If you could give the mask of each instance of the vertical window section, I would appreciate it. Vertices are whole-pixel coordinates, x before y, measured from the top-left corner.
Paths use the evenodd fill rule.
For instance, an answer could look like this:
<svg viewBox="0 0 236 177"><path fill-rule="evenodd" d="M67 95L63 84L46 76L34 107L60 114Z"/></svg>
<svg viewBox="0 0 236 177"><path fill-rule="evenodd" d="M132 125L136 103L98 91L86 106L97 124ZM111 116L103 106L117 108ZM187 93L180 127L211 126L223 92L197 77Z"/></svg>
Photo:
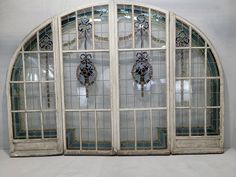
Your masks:
<svg viewBox="0 0 236 177"><path fill-rule="evenodd" d="M111 150L112 146L111 133L111 108L110 73L109 38L109 31L108 6L96 6L77 11L61 18L62 29L62 37L65 42L62 41L63 51L64 97L65 116L66 128L66 144L68 150L92 151L107 150Z"/></svg>
<svg viewBox="0 0 236 177"><path fill-rule="evenodd" d="M11 104L13 127L13 135L14 139L30 139L53 138L57 138L56 121L55 90L54 85L54 69L53 48L52 29L51 24L49 24L40 30L27 41L22 49L19 54L13 67L11 78Z"/></svg>
<svg viewBox="0 0 236 177"><path fill-rule="evenodd" d="M177 19L176 22L176 67L175 65L176 89L175 91L176 95L175 99L176 111L176 136L196 136L219 135L219 116L218 112L220 105L220 84L218 68L217 67L214 56L206 43L199 33L183 22Z"/></svg>
<svg viewBox="0 0 236 177"><path fill-rule="evenodd" d="M166 51L166 16L158 11L139 6L121 5L117 6L118 23L119 65L119 83L120 117L120 149L136 151L141 150L152 150L167 149L167 116L166 112L167 106L167 83L168 83L166 74L167 70Z"/></svg>

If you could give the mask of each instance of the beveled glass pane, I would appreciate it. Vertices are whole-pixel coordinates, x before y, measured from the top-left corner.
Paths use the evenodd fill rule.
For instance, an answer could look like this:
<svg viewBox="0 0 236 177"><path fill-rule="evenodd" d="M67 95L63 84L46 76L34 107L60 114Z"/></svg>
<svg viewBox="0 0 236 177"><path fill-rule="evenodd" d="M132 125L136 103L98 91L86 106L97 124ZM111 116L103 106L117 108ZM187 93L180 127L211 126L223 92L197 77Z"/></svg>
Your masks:
<svg viewBox="0 0 236 177"><path fill-rule="evenodd" d="M14 110L23 110L25 109L24 94L24 84L16 83L12 83L14 84L10 84L11 94L11 109Z"/></svg>
<svg viewBox="0 0 236 177"><path fill-rule="evenodd" d="M176 47L188 47L189 45L189 27L188 25L184 23L179 20L176 19Z"/></svg>
<svg viewBox="0 0 236 177"><path fill-rule="evenodd" d="M18 54L17 58L16 59L15 64L13 66L11 77L11 81L23 81L23 67L22 54Z"/></svg>
<svg viewBox="0 0 236 177"><path fill-rule="evenodd" d="M81 115L82 123L81 127L82 139L82 149L85 150L95 150L96 148L96 142L95 125L95 113L93 112L82 112Z"/></svg>
<svg viewBox="0 0 236 177"><path fill-rule="evenodd" d="M27 107L25 107L29 110L39 110L41 108L40 103L40 98L39 87L39 83L26 83L26 99Z"/></svg>
<svg viewBox="0 0 236 177"><path fill-rule="evenodd" d="M62 29L62 46L63 50L75 50L76 48L77 39L76 38L76 18L75 13L72 13L66 16L62 17L61 21Z"/></svg>
<svg viewBox="0 0 236 177"><path fill-rule="evenodd" d="M181 109L177 108L176 111L176 136L189 136L189 109Z"/></svg>
<svg viewBox="0 0 236 177"><path fill-rule="evenodd" d="M95 7L94 8L94 35L95 49L108 49L109 47L109 23L108 10L108 6L97 6Z"/></svg>
<svg viewBox="0 0 236 177"><path fill-rule="evenodd" d="M204 77L205 75L205 49L192 49L191 54L191 76L194 77Z"/></svg>
<svg viewBox="0 0 236 177"><path fill-rule="evenodd" d="M167 114L166 110L153 110L152 113L152 129L153 149L163 149L167 148Z"/></svg>
<svg viewBox="0 0 236 177"><path fill-rule="evenodd" d="M109 112L97 112L97 134L98 146L98 150L111 150L112 144L112 136L111 119L111 113Z"/></svg>
<svg viewBox="0 0 236 177"><path fill-rule="evenodd" d="M205 46L205 42L203 38L193 29L192 30L192 47L204 47Z"/></svg>
<svg viewBox="0 0 236 177"><path fill-rule="evenodd" d="M205 80L203 79L193 79L191 80L192 88L192 92L191 105L194 107L204 107L205 105Z"/></svg>
<svg viewBox="0 0 236 177"><path fill-rule="evenodd" d="M28 131L29 139L33 139L42 138L41 125L40 112L30 112L32 113L27 113L27 119Z"/></svg>
<svg viewBox="0 0 236 177"><path fill-rule="evenodd" d="M150 28L149 19L149 15L148 8L143 7L139 6L134 6L134 21L135 39L135 47L138 48L145 48L149 47L149 26Z"/></svg>
<svg viewBox="0 0 236 177"><path fill-rule="evenodd" d="M26 134L25 119L25 113L18 112L14 112L13 114L12 112L12 118L13 138L16 139L26 139Z"/></svg>
<svg viewBox="0 0 236 177"><path fill-rule="evenodd" d="M207 76L213 77L215 76L219 76L219 72L217 64L214 56L211 50L212 49L207 49Z"/></svg>
<svg viewBox="0 0 236 177"><path fill-rule="evenodd" d="M166 47L166 16L165 14L155 10L151 10L151 28L152 26L151 33L151 43L152 47Z"/></svg>
<svg viewBox="0 0 236 177"><path fill-rule="evenodd" d="M219 135L220 133L220 108L209 108L208 107L206 116L207 126L207 135Z"/></svg>
<svg viewBox="0 0 236 177"><path fill-rule="evenodd" d="M134 116L134 112L132 111L121 111L120 114L120 146L121 150L134 150L135 148L135 129Z"/></svg>
<svg viewBox="0 0 236 177"><path fill-rule="evenodd" d="M39 71L38 58L37 54L26 54L24 55L25 59L25 80L28 81L38 81L39 79Z"/></svg>
<svg viewBox="0 0 236 177"><path fill-rule="evenodd" d="M151 123L150 112L148 111L136 111L136 129L137 145L137 149L147 149L145 150L151 149Z"/></svg>
<svg viewBox="0 0 236 177"><path fill-rule="evenodd" d="M207 106L220 106L220 79L208 79L207 82Z"/></svg>
<svg viewBox="0 0 236 177"><path fill-rule="evenodd" d="M133 33L132 28L132 6L130 5L118 5L117 9L118 23L118 42L119 48L132 48Z"/></svg>
<svg viewBox="0 0 236 177"><path fill-rule="evenodd" d="M175 69L176 73L176 77L185 77L189 76L189 50L187 49L177 49L176 52L176 64Z"/></svg>
<svg viewBox="0 0 236 177"><path fill-rule="evenodd" d="M65 115L66 133L66 140L67 148L70 149L80 149L80 125L80 119L79 112L66 112Z"/></svg>
<svg viewBox="0 0 236 177"><path fill-rule="evenodd" d="M45 109L55 109L56 105L55 107L55 88L54 83L50 82L45 82L47 83L41 83L42 99L42 108Z"/></svg>
<svg viewBox="0 0 236 177"><path fill-rule="evenodd" d="M194 136L204 136L205 122L204 118L205 116L205 110L203 109L191 109L191 135Z"/></svg>
<svg viewBox="0 0 236 177"><path fill-rule="evenodd" d="M44 138L56 138L57 136L57 129L56 116L56 112L44 112L42 113L43 117L43 122L44 134Z"/></svg>
<svg viewBox="0 0 236 177"><path fill-rule="evenodd" d="M190 81L188 80L187 80L180 79L176 80L176 106L178 107L183 106L187 106L189 105L190 97Z"/></svg>
<svg viewBox="0 0 236 177"><path fill-rule="evenodd" d="M92 49L93 47L93 40L92 36L93 32L92 21L92 8L90 7L91 8L86 8L78 11L77 13L78 21L78 45L79 49Z"/></svg>
<svg viewBox="0 0 236 177"><path fill-rule="evenodd" d="M37 38L36 34L34 35L25 43L24 47L24 51L34 51L38 50L37 47Z"/></svg>
<svg viewBox="0 0 236 177"><path fill-rule="evenodd" d="M53 40L52 31L51 24L48 24L48 25L39 31L39 49L43 51L52 51L53 49Z"/></svg>
<svg viewBox="0 0 236 177"><path fill-rule="evenodd" d="M53 54L51 53L44 53L40 54L40 67L41 71L40 71L41 76L41 80L43 81L54 80L54 69Z"/></svg>

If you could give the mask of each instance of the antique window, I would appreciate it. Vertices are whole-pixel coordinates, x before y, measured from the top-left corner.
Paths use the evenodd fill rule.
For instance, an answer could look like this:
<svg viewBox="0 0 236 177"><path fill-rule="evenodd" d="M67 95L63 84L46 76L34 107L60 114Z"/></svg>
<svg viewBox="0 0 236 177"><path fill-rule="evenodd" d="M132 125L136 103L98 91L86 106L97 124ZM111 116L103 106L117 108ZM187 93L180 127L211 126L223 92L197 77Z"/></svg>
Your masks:
<svg viewBox="0 0 236 177"><path fill-rule="evenodd" d="M216 52L209 41L202 32L187 21L173 13L154 7L145 7L138 4L115 4L109 3L82 8L51 18L34 30L21 44L14 55L9 68L7 90L8 102L10 150L12 156L50 155L55 154L149 154L218 153L223 152L223 75L221 66Z"/></svg>

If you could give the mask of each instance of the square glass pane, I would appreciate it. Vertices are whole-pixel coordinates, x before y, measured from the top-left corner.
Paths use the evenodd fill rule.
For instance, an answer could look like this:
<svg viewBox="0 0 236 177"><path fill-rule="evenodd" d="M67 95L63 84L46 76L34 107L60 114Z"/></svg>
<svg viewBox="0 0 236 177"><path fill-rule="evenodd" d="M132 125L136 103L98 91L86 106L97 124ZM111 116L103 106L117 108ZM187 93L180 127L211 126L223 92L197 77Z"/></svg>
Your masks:
<svg viewBox="0 0 236 177"><path fill-rule="evenodd" d="M194 77L204 77L205 75L205 49L192 49L191 54L191 76Z"/></svg>
<svg viewBox="0 0 236 177"><path fill-rule="evenodd" d="M10 85L11 93L11 109L14 110L24 110L25 108L24 93L24 84L16 83L14 83Z"/></svg>
<svg viewBox="0 0 236 177"><path fill-rule="evenodd" d="M189 109L181 109L177 108L176 111L176 136L189 136Z"/></svg>
<svg viewBox="0 0 236 177"><path fill-rule="evenodd" d="M80 136L81 136L80 132L80 128L81 124L80 121L80 117L79 112L66 112L65 115L66 133L66 140L67 148L70 149L80 149Z"/></svg>
<svg viewBox="0 0 236 177"><path fill-rule="evenodd" d="M181 21L176 19L176 47L188 47L189 45L189 26Z"/></svg>
<svg viewBox="0 0 236 177"><path fill-rule="evenodd" d="M207 135L219 135L220 133L220 108L208 108L207 111L206 115L207 127Z"/></svg>
<svg viewBox="0 0 236 177"><path fill-rule="evenodd" d="M208 79L207 82L207 106L220 106L220 79Z"/></svg>
<svg viewBox="0 0 236 177"><path fill-rule="evenodd" d="M192 30L192 47L204 47L205 46L205 42L203 38L193 29Z"/></svg>
<svg viewBox="0 0 236 177"><path fill-rule="evenodd" d="M151 33L151 41L152 47L166 47L166 16L165 14L155 10L151 10Z"/></svg>
<svg viewBox="0 0 236 177"><path fill-rule="evenodd" d="M82 149L85 150L95 150L97 145L96 144L95 124L95 113L93 112L82 112L81 115L82 123L81 127L82 139Z"/></svg>
<svg viewBox="0 0 236 177"><path fill-rule="evenodd" d="M97 134L98 146L98 150L111 150L112 144L112 136L111 119L111 112L97 112Z"/></svg>
<svg viewBox="0 0 236 177"><path fill-rule="evenodd" d="M15 64L13 65L11 77L11 81L23 81L23 67L22 54L18 54L17 58L16 59Z"/></svg>
<svg viewBox="0 0 236 177"><path fill-rule="evenodd" d="M211 50L212 49L207 49L207 76L213 77L215 76L219 76L219 72L218 68L214 55Z"/></svg>
<svg viewBox="0 0 236 177"><path fill-rule="evenodd" d="M119 48L132 48L133 33L132 30L132 6L130 5L118 5L117 9L118 23L118 37L119 43L118 41Z"/></svg>
<svg viewBox="0 0 236 177"><path fill-rule="evenodd" d="M137 149L139 150L143 149L150 150L151 148L151 124L150 111L136 111L136 129L137 145Z"/></svg>
<svg viewBox="0 0 236 177"><path fill-rule="evenodd" d="M16 139L26 139L26 134L25 113L18 112L14 112L13 114L12 112L12 118L13 134L13 138Z"/></svg>
<svg viewBox="0 0 236 177"><path fill-rule="evenodd" d="M42 113L43 117L43 125L44 131L43 129L44 133L44 138L56 138L57 136L57 127L56 116L56 112L44 112Z"/></svg>
<svg viewBox="0 0 236 177"><path fill-rule="evenodd" d="M190 81L188 80L187 80L180 79L176 80L176 99L175 97L176 102L176 106L178 107L187 106L189 105L190 97Z"/></svg>
<svg viewBox="0 0 236 177"><path fill-rule="evenodd" d="M205 110L203 109L191 109L191 135L194 136L204 136L205 124Z"/></svg>
<svg viewBox="0 0 236 177"><path fill-rule="evenodd" d="M43 51L52 51L53 49L53 40L52 31L51 24L48 24L47 26L39 31L39 49Z"/></svg>
<svg viewBox="0 0 236 177"><path fill-rule="evenodd" d="M177 49L176 52L176 62L175 71L176 77L185 77L189 76L189 50L187 49Z"/></svg>
<svg viewBox="0 0 236 177"><path fill-rule="evenodd" d="M55 109L56 105L55 107L55 88L54 83L48 82L44 83L41 83L42 99L42 108L45 109Z"/></svg>
<svg viewBox="0 0 236 177"><path fill-rule="evenodd" d="M152 129L153 149L166 149L167 147L167 114L166 110L153 110L152 113Z"/></svg>
<svg viewBox="0 0 236 177"><path fill-rule="evenodd" d="M64 53L63 56L63 69L64 81L70 80L74 81L72 80L77 80L76 74L77 68L80 64L81 59L80 58L80 54L78 53Z"/></svg>
<svg viewBox="0 0 236 177"><path fill-rule="evenodd" d="M205 105L205 80L203 79L193 79L191 80L192 88L192 92L191 105L194 107L204 107Z"/></svg>
<svg viewBox="0 0 236 177"><path fill-rule="evenodd" d="M26 83L26 99L27 107L25 107L29 110L37 110L41 109L40 102L39 84L40 83Z"/></svg>
<svg viewBox="0 0 236 177"><path fill-rule="evenodd" d="M38 59L38 55L36 54L26 54L24 55L25 59L25 80L28 81L38 81L39 79L39 70Z"/></svg>
<svg viewBox="0 0 236 177"><path fill-rule="evenodd" d="M36 34L34 35L25 43L24 47L24 51L34 51L38 50L37 47L37 38Z"/></svg>
<svg viewBox="0 0 236 177"><path fill-rule="evenodd" d="M41 76L41 80L43 81L54 80L54 68L53 53L43 53L41 54L40 55L40 67L41 71L40 72Z"/></svg>
<svg viewBox="0 0 236 177"><path fill-rule="evenodd" d="M135 129L134 116L134 112L132 111L121 111L120 114L120 144L121 150L134 150L135 148Z"/></svg>
<svg viewBox="0 0 236 177"><path fill-rule="evenodd" d="M28 133L29 139L33 139L42 138L41 122L40 113L41 112L30 112L32 113L27 113L27 117Z"/></svg>
<svg viewBox="0 0 236 177"><path fill-rule="evenodd" d="M95 6L94 9L94 37L95 49L108 49L109 47L109 21L108 6Z"/></svg>

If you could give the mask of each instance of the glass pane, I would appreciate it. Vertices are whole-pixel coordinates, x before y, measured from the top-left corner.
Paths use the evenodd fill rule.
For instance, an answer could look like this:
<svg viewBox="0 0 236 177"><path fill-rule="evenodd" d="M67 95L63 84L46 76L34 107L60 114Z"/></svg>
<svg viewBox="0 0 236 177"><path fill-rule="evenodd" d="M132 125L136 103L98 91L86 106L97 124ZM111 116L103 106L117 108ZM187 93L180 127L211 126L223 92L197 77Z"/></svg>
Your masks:
<svg viewBox="0 0 236 177"><path fill-rule="evenodd" d="M27 120L28 130L28 134L30 139L41 138L42 136L41 128L41 124L40 113L38 112L34 112L30 113L27 113Z"/></svg>
<svg viewBox="0 0 236 177"><path fill-rule="evenodd" d="M167 114L166 110L155 110L153 111L152 112L152 127L153 145L153 149L163 149L167 148Z"/></svg>
<svg viewBox="0 0 236 177"><path fill-rule="evenodd" d="M189 45L189 26L182 22L178 20L176 20L176 47L188 47Z"/></svg>
<svg viewBox="0 0 236 177"><path fill-rule="evenodd" d="M52 31L51 24L48 24L46 27L39 31L39 46L40 50L45 51L52 51L53 49L53 40Z"/></svg>
<svg viewBox="0 0 236 177"><path fill-rule="evenodd" d="M176 80L176 106L178 107L183 106L187 106L189 105L190 97L190 81L188 80L178 80L180 79Z"/></svg>
<svg viewBox="0 0 236 177"><path fill-rule="evenodd" d="M201 77L205 76L205 49L192 49L191 56L191 76L194 77Z"/></svg>
<svg viewBox="0 0 236 177"><path fill-rule="evenodd" d="M191 135L194 136L203 136L204 134L204 128L205 122L204 124L205 110L203 109L191 109Z"/></svg>
<svg viewBox="0 0 236 177"><path fill-rule="evenodd" d="M47 82L45 83L41 83L42 97L42 108L45 109L55 109L55 88L54 83Z"/></svg>
<svg viewBox="0 0 236 177"><path fill-rule="evenodd" d="M23 67L22 54L18 54L17 58L16 59L15 63L13 67L11 77L11 81L23 81Z"/></svg>
<svg viewBox="0 0 236 177"><path fill-rule="evenodd" d="M39 110L40 108L40 98L39 87L39 83L26 83L26 97L27 109L32 110Z"/></svg>
<svg viewBox="0 0 236 177"><path fill-rule="evenodd" d="M56 112L43 112L43 120L44 134L44 138L56 138L57 136L57 129L56 116Z"/></svg>
<svg viewBox="0 0 236 177"><path fill-rule="evenodd" d="M152 10L151 11L151 25L152 29L151 30L152 32L151 37L151 41L152 47L166 47L166 15L158 11Z"/></svg>
<svg viewBox="0 0 236 177"><path fill-rule="evenodd" d="M25 59L25 80L28 81L38 81L39 79L39 73L38 58L37 54L26 54L24 55Z"/></svg>
<svg viewBox="0 0 236 177"><path fill-rule="evenodd" d="M211 50L212 49L207 49L207 76L212 76L210 77L219 76L219 72L216 61L215 62L215 58Z"/></svg>
<svg viewBox="0 0 236 177"><path fill-rule="evenodd" d="M25 44L24 47L24 51L36 51L37 49L37 39L36 34L30 38Z"/></svg>
<svg viewBox="0 0 236 177"><path fill-rule="evenodd" d="M132 31L132 6L130 5L118 5L117 11L118 15L118 30L119 44L119 48L132 48L133 32Z"/></svg>
<svg viewBox="0 0 236 177"><path fill-rule="evenodd" d="M134 117L134 112L132 111L124 111L120 112L120 144L121 150L134 150L135 148L135 134Z"/></svg>
<svg viewBox="0 0 236 177"><path fill-rule="evenodd" d="M137 145L137 149L143 149L150 150L151 148L151 123L150 112L148 111L136 111L136 129Z"/></svg>
<svg viewBox="0 0 236 177"><path fill-rule="evenodd" d="M220 79L208 79L207 82L207 106L220 106Z"/></svg>
<svg viewBox="0 0 236 177"><path fill-rule="evenodd" d="M175 66L176 73L176 77L185 77L189 76L189 50L187 49L177 49L176 52L176 68Z"/></svg>
<svg viewBox="0 0 236 177"><path fill-rule="evenodd" d="M206 116L207 124L207 135L219 135L220 133L220 108L209 108L208 107Z"/></svg>
<svg viewBox="0 0 236 177"><path fill-rule="evenodd" d="M192 94L191 103L193 107L204 107L205 105L205 80L203 79L193 79L192 81L191 79L192 89Z"/></svg>
<svg viewBox="0 0 236 177"><path fill-rule="evenodd" d="M69 149L80 149L80 121L79 112L67 112L65 113L66 131L66 142L68 150Z"/></svg>
<svg viewBox="0 0 236 177"><path fill-rule="evenodd" d="M203 38L194 30L192 28L192 47L204 47L205 46L205 42Z"/></svg>
<svg viewBox="0 0 236 177"><path fill-rule="evenodd" d="M149 17L148 8L146 8L139 6L134 6L134 21L135 39L135 47L138 48L145 48L149 47Z"/></svg>
<svg viewBox="0 0 236 177"><path fill-rule="evenodd" d="M95 33L94 35L95 49L108 49L109 47L109 25L108 10L108 6L97 6L95 7L94 8L94 29Z"/></svg>
<svg viewBox="0 0 236 177"><path fill-rule="evenodd" d="M14 83L10 85L11 89L11 109L14 110L23 110L25 109L24 94L24 84Z"/></svg>
<svg viewBox="0 0 236 177"><path fill-rule="evenodd" d="M111 113L109 112L97 112L97 132L98 146L98 150L111 150L112 144L112 136L111 119Z"/></svg>
<svg viewBox="0 0 236 177"><path fill-rule="evenodd" d="M16 113L12 113L12 118L13 134L13 138L16 139L26 139L26 134L25 119L25 113L14 112Z"/></svg>
<svg viewBox="0 0 236 177"><path fill-rule="evenodd" d="M79 37L78 42L79 49L92 49L93 47L93 40L92 36L93 32L92 21L92 8L87 8L85 9L80 10L77 12L78 16L78 33Z"/></svg>
<svg viewBox="0 0 236 177"><path fill-rule="evenodd" d="M189 136L189 109L178 109L177 107L176 112L176 136Z"/></svg>
<svg viewBox="0 0 236 177"><path fill-rule="evenodd" d="M54 69L53 54L51 53L42 53L44 54L40 54L40 67L41 71L40 71L41 76L41 80L43 81L54 80Z"/></svg>
<svg viewBox="0 0 236 177"><path fill-rule="evenodd" d="M76 48L76 18L75 13L72 13L66 16L62 17L61 21L62 29L62 48L65 50L75 50Z"/></svg>
<svg viewBox="0 0 236 177"><path fill-rule="evenodd" d="M83 112L81 113L82 123L82 149L85 150L95 150L96 148L96 142L95 125L95 113L93 112Z"/></svg>

